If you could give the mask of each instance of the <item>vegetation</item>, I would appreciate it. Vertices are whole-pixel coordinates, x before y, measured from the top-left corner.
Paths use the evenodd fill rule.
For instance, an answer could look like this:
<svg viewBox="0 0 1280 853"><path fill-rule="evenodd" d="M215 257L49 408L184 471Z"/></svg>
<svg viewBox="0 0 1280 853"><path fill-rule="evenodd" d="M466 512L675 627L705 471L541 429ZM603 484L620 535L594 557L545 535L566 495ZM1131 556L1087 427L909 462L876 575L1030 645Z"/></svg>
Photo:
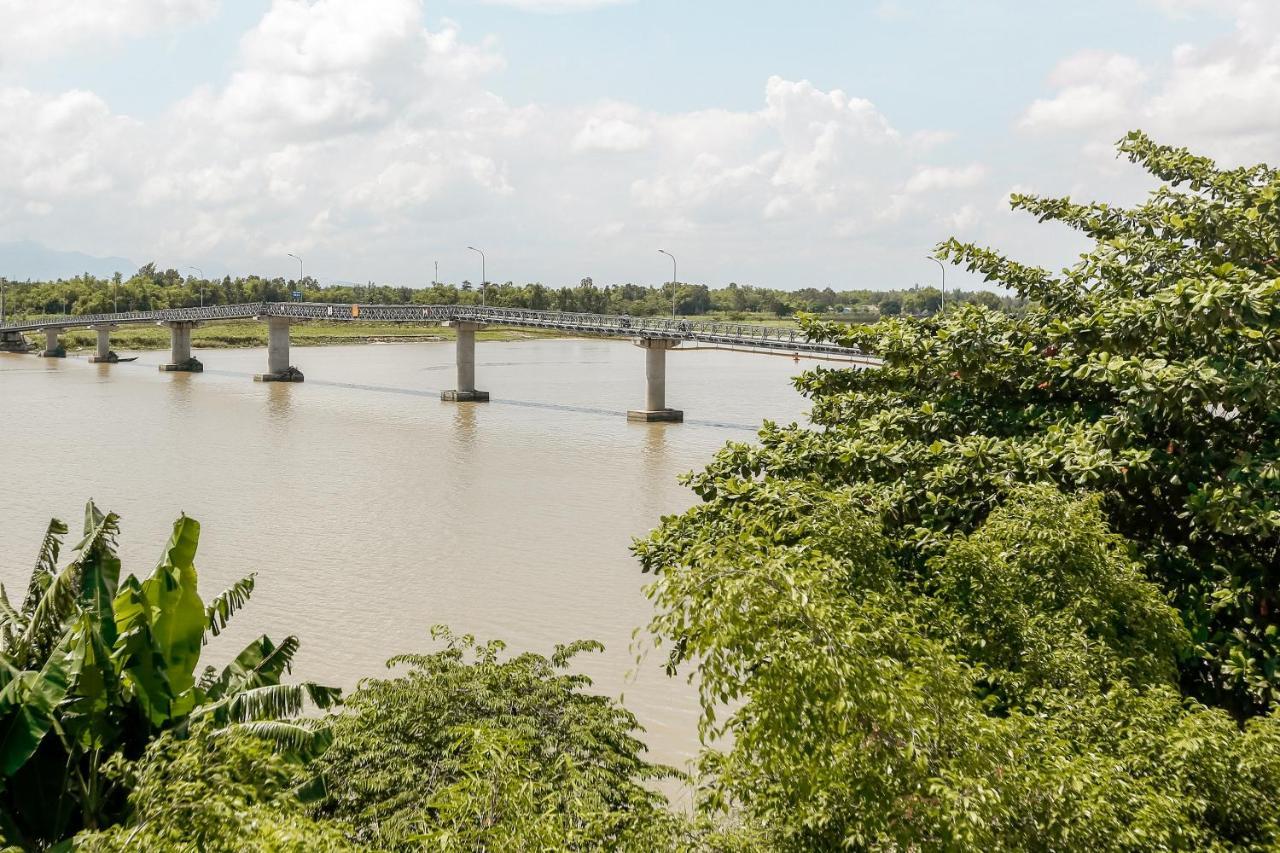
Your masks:
<svg viewBox="0 0 1280 853"><path fill-rule="evenodd" d="M1280 174L1263 166L1230 170L1132 133L1120 150L1169 184L1133 210L1018 196L1015 206L1074 226L1097 241L1075 266L1056 276L974 246L947 242L940 253L1010 287L1031 304L1017 316L968 305L942 318L899 318L856 329L811 321L810 332L877 352L885 361L878 370L814 370L796 381L813 402L813 427L765 425L759 446L732 444L689 482L704 502L637 545L645 569L656 572L654 629L671 647L670 667L697 662L706 734L730 736L730 749L705 755L707 805L744 810L783 848L928 848L1269 849L1279 844L1280 784L1280 618L1277 614L1277 329L1280 324Z"/></svg>
<svg viewBox="0 0 1280 853"><path fill-rule="evenodd" d="M267 741L238 732L217 733L200 724L183 736L171 731L157 739L137 762L120 765L117 769L130 790L126 821L101 830L82 832L74 840L74 850L95 853L133 853L137 851L199 850L205 853L240 853L244 851L271 851L277 853L333 853L360 849L348 841L340 826L312 819L296 787L305 765L294 755L272 748Z"/></svg>
<svg viewBox="0 0 1280 853"><path fill-rule="evenodd" d="M892 314L933 314L941 309L944 295L936 287L917 287L907 290L852 290L837 292L830 288L784 291L733 283L724 288L710 289L706 285L682 283L655 287L627 284L599 287L588 277L577 285L554 288L536 282L523 285L488 283L483 299L488 306L648 316L670 315L673 304L682 316L718 315L734 320L787 317L798 311L841 314L864 322ZM288 301L296 291L308 302L406 304L477 304L482 300L478 286L437 284L422 288L382 285L353 286L343 285L322 286L314 280L263 279L255 276L209 280L183 276L174 269L160 270L150 263L128 278L100 279L87 274L53 282L10 283L7 289L10 313L19 316L46 314L87 314L266 301ZM997 310L1018 310L1022 300L986 292L949 291L946 295L947 304L977 303Z"/></svg>
<svg viewBox="0 0 1280 853"><path fill-rule="evenodd" d="M1168 184L1132 210L1021 196L1015 206L1080 229L1096 246L1057 276L976 246L947 242L938 252L1017 292L1025 311L971 303L937 316L887 315L873 326L804 319L810 333L879 353L882 368L809 371L796 384L813 401L811 426L766 424L756 445L732 443L688 482L703 501L635 544L656 608L651 628L672 673L687 669L701 690L703 742L695 817L673 814L650 785L674 772L645 762L635 718L564 668L590 642L503 659L501 646L443 632L443 651L392 658L393 677L364 680L341 710L307 724L257 721L296 714L304 693L329 706L334 694L313 686L287 690L241 678L273 654L264 646L221 672L192 678L201 635L217 631L249 592L244 583L205 608L194 597L192 521L183 518L153 579L115 584L114 519L90 509L79 559L58 571L59 525L52 525L27 599L19 610L0 597L6 673L0 700L3 831L33 849L77 830L83 850L167 849L720 850L1263 850L1280 848L1280 621L1276 569L1280 535L1280 418L1276 418L1280 306L1280 174L1263 166L1230 170L1132 133L1120 150Z"/></svg>
<svg viewBox="0 0 1280 853"><path fill-rule="evenodd" d="M674 771L644 762L635 717L608 699L582 691L589 679L561 672L575 654L601 647L586 641L558 648L550 659L527 653L501 661L502 643L477 644L471 636L458 637L438 628L448 647L435 654L398 656L387 663L408 670L397 678L365 680L348 700L343 713L334 720L335 743L315 765L328 790L318 813L352 825L352 839L365 846L391 850L421 849L660 849L652 842L679 823L647 782L674 775Z"/></svg>
<svg viewBox="0 0 1280 853"><path fill-rule="evenodd" d="M86 506L83 538L74 549L78 556L64 568L57 565L67 527L56 519L49 524L21 607L14 607L0 586L0 837L10 843L34 849L65 839L81 828L93 829L117 823L127 812L128 781L117 772L122 762L138 758L153 739L165 732L181 732L196 723L218 734L233 730L269 739L278 747L301 756L319 752L329 740L326 727L294 719L307 701L323 709L335 703L339 691L307 682L290 686L279 682L299 644L294 636L277 645L264 635L250 644L227 667L196 672L204 642L221 631L253 592L251 575L206 604L198 595L194 562L199 536L199 523L184 516L177 520L156 570L145 580L120 576L121 564L114 550L119 518Z"/></svg>

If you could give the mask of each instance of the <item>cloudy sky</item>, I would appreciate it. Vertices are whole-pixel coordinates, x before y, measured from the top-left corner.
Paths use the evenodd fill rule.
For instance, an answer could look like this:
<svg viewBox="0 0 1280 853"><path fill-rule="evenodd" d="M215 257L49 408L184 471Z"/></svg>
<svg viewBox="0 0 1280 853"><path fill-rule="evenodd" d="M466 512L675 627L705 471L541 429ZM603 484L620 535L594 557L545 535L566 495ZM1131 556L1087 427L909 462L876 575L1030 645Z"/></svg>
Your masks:
<svg viewBox="0 0 1280 853"><path fill-rule="evenodd" d="M32 241L52 249L224 273L296 274L287 252L301 254L319 279L426 284L438 260L442 280L479 279L473 244L487 250L490 280L660 283L671 275L662 247L679 256L681 280L775 286L896 287L937 278L924 254L947 235L990 243L1028 260L1060 266L1080 247L1069 234L1006 212L1011 189L1130 202L1148 186L1133 167L1114 158L1113 141L1136 127L1230 163L1280 159L1280 0L684 0L0 0L0 244Z"/></svg>

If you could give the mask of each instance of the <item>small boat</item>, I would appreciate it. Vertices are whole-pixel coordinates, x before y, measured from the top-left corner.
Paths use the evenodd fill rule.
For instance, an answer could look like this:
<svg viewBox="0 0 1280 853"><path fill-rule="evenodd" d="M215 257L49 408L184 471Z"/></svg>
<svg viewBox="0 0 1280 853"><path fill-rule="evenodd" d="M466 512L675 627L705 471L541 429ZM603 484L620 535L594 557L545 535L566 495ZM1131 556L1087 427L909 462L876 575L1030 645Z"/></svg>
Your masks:
<svg viewBox="0 0 1280 853"><path fill-rule="evenodd" d="M137 355L133 357L120 357L116 359L118 363L132 362L138 359Z"/></svg>

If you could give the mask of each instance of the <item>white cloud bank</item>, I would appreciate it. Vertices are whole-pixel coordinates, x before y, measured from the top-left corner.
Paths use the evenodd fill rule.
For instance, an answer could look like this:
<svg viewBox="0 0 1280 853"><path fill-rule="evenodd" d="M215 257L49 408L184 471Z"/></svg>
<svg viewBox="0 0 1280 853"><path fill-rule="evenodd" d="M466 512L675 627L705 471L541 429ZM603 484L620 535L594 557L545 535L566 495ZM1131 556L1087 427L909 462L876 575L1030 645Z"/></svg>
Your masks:
<svg viewBox="0 0 1280 853"><path fill-rule="evenodd" d="M933 278L922 255L951 233L1016 250L1063 249L1060 237L1032 236L996 210L1009 185L1076 194L1077 187L1052 184L1058 175L1090 174L1097 161L1078 152L1105 149L1125 129L1140 125L1179 143L1211 142L1215 151L1244 159L1280 141L1280 31L1267 3L1239 0L1240 28L1220 44L1181 49L1160 67L1119 55L1087 54L1064 60L1048 82L1051 92L1028 106L1018 125L1026 145L1046 147L1030 172L997 159L948 155L960 140L944 128L900 130L876 104L853 95L775 76L764 83L759 108L663 113L616 101L559 108L512 104L490 91L488 76L505 65L493 42L467 39L455 23L427 27L419 0L277 0L244 39L226 82L193 91L157 119L141 121L117 114L91 92L44 93L13 86L0 90L0 238L19 239L172 265L285 274L293 269L284 252L306 253L308 268L327 278L425 283L436 259L449 281L472 275L467 244L486 247L491 278L565 283L590 274L598 281L661 281L666 271L654 254L659 246L676 251L689 279L776 285L897 286ZM199 16L209 10L201 0L170 0L160 6ZM1108 183L1085 187L1106 196Z"/></svg>
<svg viewBox="0 0 1280 853"><path fill-rule="evenodd" d="M219 0L0 0L0 65L8 65L18 60L64 55L89 42L113 42L136 38L206 20L217 10Z"/></svg>
<svg viewBox="0 0 1280 853"><path fill-rule="evenodd" d="M1033 102L1021 119L1021 128L1034 132L1088 131L1092 142L1101 136L1113 139L1127 129L1141 128L1162 139L1202 149L1233 163L1274 157L1280 146L1280 3L1275 0L1161 0L1170 13L1178 14L1199 8L1229 9L1236 18L1235 31L1228 37L1203 46L1182 45L1165 62L1144 64L1131 57L1115 54L1082 53L1061 62L1049 81L1057 94Z"/></svg>

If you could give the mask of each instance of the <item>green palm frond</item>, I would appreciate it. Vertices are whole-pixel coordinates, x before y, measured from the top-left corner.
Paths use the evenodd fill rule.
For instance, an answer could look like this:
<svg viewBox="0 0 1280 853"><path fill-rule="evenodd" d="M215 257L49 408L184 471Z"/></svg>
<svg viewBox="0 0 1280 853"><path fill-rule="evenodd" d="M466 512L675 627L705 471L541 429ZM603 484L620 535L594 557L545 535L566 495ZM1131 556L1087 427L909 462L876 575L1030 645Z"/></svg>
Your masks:
<svg viewBox="0 0 1280 853"><path fill-rule="evenodd" d="M230 732L239 732L271 742L279 749L288 750L307 760L317 757L325 751L333 741L333 733L329 726L321 723L301 721L293 722L269 721L253 721L234 725L226 730Z"/></svg>
<svg viewBox="0 0 1280 853"><path fill-rule="evenodd" d="M289 636L277 646L268 636L262 635L247 645L231 663L224 668L217 679L207 684L205 690L210 700L218 700L248 689L278 684L282 673L290 671L292 660L300 645L297 636Z"/></svg>
<svg viewBox="0 0 1280 853"><path fill-rule="evenodd" d="M219 682L219 674L215 667L211 665L207 665L196 683L197 689L208 696L210 690Z"/></svg>
<svg viewBox="0 0 1280 853"><path fill-rule="evenodd" d="M27 593L21 609L22 613L29 616L44 594L49 584L57 573L57 563L61 550L62 538L68 531L67 524L55 518L50 520L41 544L29 583Z"/></svg>
<svg viewBox="0 0 1280 853"><path fill-rule="evenodd" d="M43 648L47 648L54 638L61 635L64 627L77 611L77 601L82 573L80 564L77 560L56 573L31 611L22 634L16 638L11 650L13 657L24 667L28 665L30 657Z"/></svg>
<svg viewBox="0 0 1280 853"><path fill-rule="evenodd" d="M12 606L4 586L0 583L0 640L3 644L3 649L8 650L13 647L16 637L24 631L26 623L21 614Z"/></svg>
<svg viewBox="0 0 1280 853"><path fill-rule="evenodd" d="M340 700L341 691L336 688L326 687L309 681L298 684L277 684L248 689L196 710L192 718L210 716L217 724L238 723L267 720L278 720L296 716L310 703L320 709L330 708Z"/></svg>
<svg viewBox="0 0 1280 853"><path fill-rule="evenodd" d="M210 601L206 608L206 630L203 643L207 644L211 636L218 636L226 626L231 616L245 605L249 599L254 588L256 573L252 573L237 582Z"/></svg>

